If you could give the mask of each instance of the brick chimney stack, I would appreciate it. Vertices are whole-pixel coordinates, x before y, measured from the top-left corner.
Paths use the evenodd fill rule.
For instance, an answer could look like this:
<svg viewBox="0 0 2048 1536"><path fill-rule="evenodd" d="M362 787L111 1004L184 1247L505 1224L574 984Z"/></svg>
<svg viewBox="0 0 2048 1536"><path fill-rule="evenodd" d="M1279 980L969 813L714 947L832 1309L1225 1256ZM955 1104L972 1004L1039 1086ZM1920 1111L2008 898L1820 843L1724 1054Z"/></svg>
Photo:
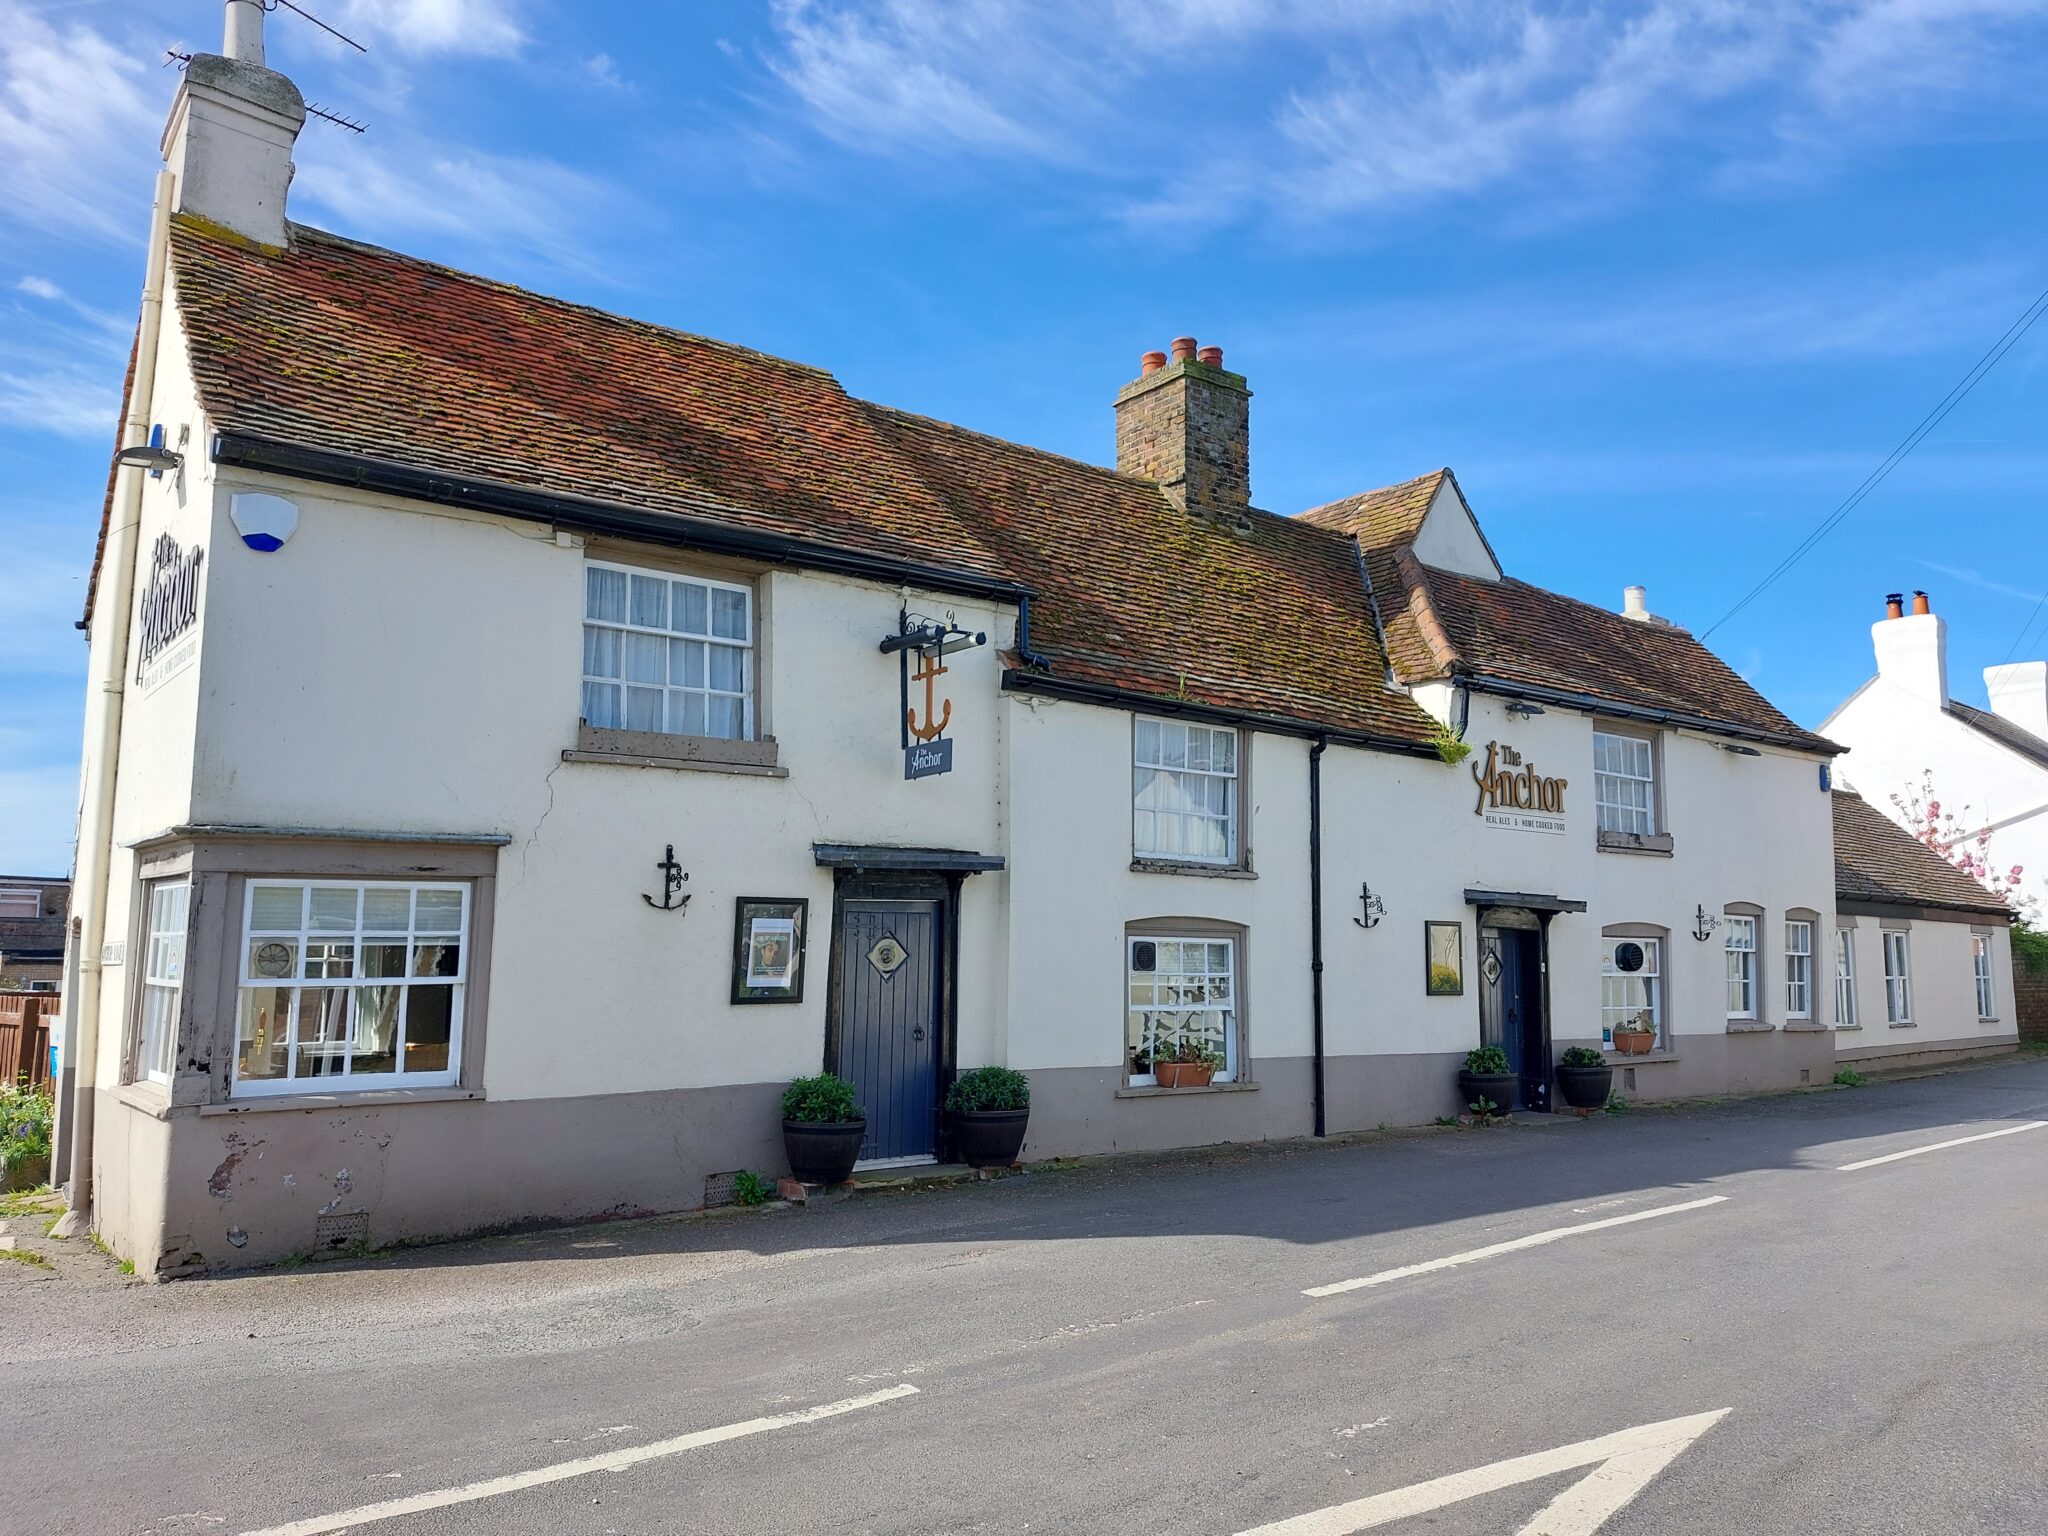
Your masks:
<svg viewBox="0 0 2048 1536"><path fill-rule="evenodd" d="M1115 401L1118 471L1159 482L1166 494L1190 514L1215 520L1234 519L1249 510L1249 390L1243 376L1225 370L1221 347L1198 347L1194 337L1175 338L1170 362L1154 351L1141 357L1141 376L1122 388Z"/></svg>

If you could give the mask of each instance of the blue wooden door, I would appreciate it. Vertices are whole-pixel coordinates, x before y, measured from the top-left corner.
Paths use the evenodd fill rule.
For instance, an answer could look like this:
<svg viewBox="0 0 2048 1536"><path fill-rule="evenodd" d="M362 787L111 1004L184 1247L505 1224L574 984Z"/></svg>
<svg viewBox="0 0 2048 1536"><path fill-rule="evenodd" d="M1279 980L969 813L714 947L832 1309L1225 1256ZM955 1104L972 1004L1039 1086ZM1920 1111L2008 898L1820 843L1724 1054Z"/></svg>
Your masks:
<svg viewBox="0 0 2048 1536"><path fill-rule="evenodd" d="M846 900L841 907L840 1073L852 1082L867 1115L867 1135L860 1154L863 1162L933 1156L937 1145L937 1087L940 1034L940 910L937 902L908 900Z"/></svg>

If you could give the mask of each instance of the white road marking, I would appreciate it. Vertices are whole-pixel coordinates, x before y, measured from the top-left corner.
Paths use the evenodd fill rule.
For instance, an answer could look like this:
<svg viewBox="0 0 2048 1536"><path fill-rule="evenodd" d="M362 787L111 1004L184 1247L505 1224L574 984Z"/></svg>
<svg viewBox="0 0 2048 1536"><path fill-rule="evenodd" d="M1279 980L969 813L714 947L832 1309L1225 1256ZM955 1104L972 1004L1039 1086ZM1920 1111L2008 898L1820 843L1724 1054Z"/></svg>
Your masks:
<svg viewBox="0 0 2048 1536"><path fill-rule="evenodd" d="M1596 1470L1563 1491L1518 1532L1518 1536L1589 1536L1630 1501L1661 1471L1723 1418L1728 1408L1641 1426L1551 1450L1506 1460L1254 1528L1238 1536L1351 1536L1492 1492L1590 1465Z"/></svg>
<svg viewBox="0 0 2048 1536"><path fill-rule="evenodd" d="M1320 1298L1373 1287L1555 1242L1562 1239L1724 1203L1729 1197L1719 1195L1551 1230L1428 1261L1379 1272L1368 1276L1303 1290L1303 1295Z"/></svg>
<svg viewBox="0 0 2048 1536"><path fill-rule="evenodd" d="M918 1387L905 1383L865 1396L693 1432L668 1439L443 1490L419 1494L247 1533L243 1536L321 1536L396 1517L489 1498L599 1472L616 1471L702 1447L846 1414L919 1393Z"/></svg>
<svg viewBox="0 0 2048 1536"><path fill-rule="evenodd" d="M2033 1121L1978 1134L1956 1138L1895 1153L1841 1165L1836 1171L1855 1171L1953 1147L2002 1137L2048 1126L2048 1121Z"/></svg>

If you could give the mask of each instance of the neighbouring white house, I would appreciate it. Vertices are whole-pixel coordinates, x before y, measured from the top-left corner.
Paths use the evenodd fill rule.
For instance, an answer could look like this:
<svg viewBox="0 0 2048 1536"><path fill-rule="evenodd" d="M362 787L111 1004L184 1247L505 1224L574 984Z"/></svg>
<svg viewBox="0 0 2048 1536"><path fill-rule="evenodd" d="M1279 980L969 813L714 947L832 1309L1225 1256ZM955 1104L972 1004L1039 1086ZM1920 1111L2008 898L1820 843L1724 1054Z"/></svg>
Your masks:
<svg viewBox="0 0 2048 1536"><path fill-rule="evenodd" d="M1877 672L1826 719L1819 729L1845 749L1836 766L1838 780L1904 826L1910 817L1895 797L1911 799L1931 783L1934 799L1957 819L1956 830L1972 845L1984 835L1989 864L2001 876L2020 866L2019 894L2024 898L2048 879L2048 661L2023 661L1983 669L1987 710L1951 695L1945 621L1922 590L1912 594L1910 613L1903 593L1888 596L1885 617L1871 626Z"/></svg>
<svg viewBox="0 0 2048 1536"><path fill-rule="evenodd" d="M135 358L87 617L92 654L58 1154L72 1209L145 1276L506 1225L697 1208L736 1170L781 1171L777 1097L791 1077L829 1067L853 1079L867 1108L869 1164L946 1157L945 1086L967 1066L1018 1067L1034 1090L1026 1158L1321 1134L1455 1113L1457 1065L1482 1041L1510 1056L1523 1109L1548 1110L1556 1053L1646 1025L1652 1049L1616 1063L1638 1098L1826 1082L1837 1061L1826 948L1839 911L1829 739L1797 727L1634 588L1617 614L1507 576L1449 470L1286 518L1250 505L1248 383L1188 337L1148 355L1114 400L1115 468L1086 464L850 397L828 371L548 298L291 223L285 212L301 99L262 59L260 6L229 0L229 45L185 70L167 130ZM1221 1064L1205 1088L1162 1087L1152 1060L1175 1041L1206 1046Z"/></svg>
<svg viewBox="0 0 2048 1536"><path fill-rule="evenodd" d="M1852 792L1834 795L1837 904L1829 951L1815 978L1833 981L1836 1055L1844 1063L1889 1068L2014 1051L2018 1032L2010 937L2011 911L2004 901Z"/></svg>

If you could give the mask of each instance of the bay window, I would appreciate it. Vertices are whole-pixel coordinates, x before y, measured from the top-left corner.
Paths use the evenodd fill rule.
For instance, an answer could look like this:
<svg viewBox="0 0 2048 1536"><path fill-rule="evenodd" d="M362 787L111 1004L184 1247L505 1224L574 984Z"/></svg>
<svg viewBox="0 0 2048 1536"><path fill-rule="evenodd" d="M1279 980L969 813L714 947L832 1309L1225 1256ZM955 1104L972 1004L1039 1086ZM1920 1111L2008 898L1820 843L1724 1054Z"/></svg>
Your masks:
<svg viewBox="0 0 2048 1536"><path fill-rule="evenodd" d="M1234 729L1138 717L1134 727L1133 772L1133 857L1223 866L1235 865L1241 857L1239 736Z"/></svg>
<svg viewBox="0 0 2048 1536"><path fill-rule="evenodd" d="M1729 915L1724 917L1724 947L1726 970L1726 1008L1729 1019L1757 1019L1757 919L1747 915Z"/></svg>
<svg viewBox="0 0 2048 1536"><path fill-rule="evenodd" d="M581 713L585 723L596 728L735 740L754 738L753 592L747 586L589 560L585 572Z"/></svg>
<svg viewBox="0 0 2048 1536"><path fill-rule="evenodd" d="M1884 975L1888 1024L1902 1026L1912 1024L1909 935L1905 930L1888 929L1883 932Z"/></svg>
<svg viewBox="0 0 2048 1536"><path fill-rule="evenodd" d="M1854 946L1855 930L1846 927L1835 930L1835 995L1837 1027L1847 1029L1859 1028L1855 979Z"/></svg>
<svg viewBox="0 0 2048 1536"><path fill-rule="evenodd" d="M1813 1014L1813 921L1806 919L1788 919L1785 925L1786 1007L1788 1019L1809 1020Z"/></svg>
<svg viewBox="0 0 2048 1536"><path fill-rule="evenodd" d="M1214 1082L1232 1082L1240 1073L1240 1027L1238 997L1239 943L1233 935L1162 931L1133 931L1127 934L1126 1076L1130 1086L1156 1085L1153 1057L1178 1050L1203 1052L1215 1065Z"/></svg>
<svg viewBox="0 0 2048 1536"><path fill-rule="evenodd" d="M467 974L470 886L457 883L250 879L244 901L232 1091L238 1096L293 1091L453 1085L458 1077Z"/></svg>
<svg viewBox="0 0 2048 1536"><path fill-rule="evenodd" d="M185 962L190 886L187 880L162 880L145 886L146 920L135 1064L135 1075L150 1082L169 1084L174 1069Z"/></svg>
<svg viewBox="0 0 2048 1536"><path fill-rule="evenodd" d="M1979 1020L1991 1020L1996 1018L1996 996L1992 958L1992 938L1988 932L1972 932L1972 966Z"/></svg>

